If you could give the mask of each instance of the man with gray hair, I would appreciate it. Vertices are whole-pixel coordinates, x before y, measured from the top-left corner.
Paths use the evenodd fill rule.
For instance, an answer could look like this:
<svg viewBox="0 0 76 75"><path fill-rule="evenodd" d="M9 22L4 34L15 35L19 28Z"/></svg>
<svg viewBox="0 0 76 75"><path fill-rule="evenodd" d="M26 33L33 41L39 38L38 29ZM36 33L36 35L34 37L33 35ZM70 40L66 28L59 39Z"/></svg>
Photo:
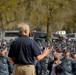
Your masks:
<svg viewBox="0 0 76 75"><path fill-rule="evenodd" d="M22 23L18 25L18 29L20 34L20 38L19 36L16 40L14 40L10 47L9 54L8 53L9 59L9 61L13 63L14 63L14 68L13 75L35 75L34 58L35 59L36 57L36 60L41 60L42 59L50 53L50 50L47 48L43 50L45 51L41 52L39 47L37 43L33 40L28 37L30 32L30 30L29 25L25 23Z"/></svg>

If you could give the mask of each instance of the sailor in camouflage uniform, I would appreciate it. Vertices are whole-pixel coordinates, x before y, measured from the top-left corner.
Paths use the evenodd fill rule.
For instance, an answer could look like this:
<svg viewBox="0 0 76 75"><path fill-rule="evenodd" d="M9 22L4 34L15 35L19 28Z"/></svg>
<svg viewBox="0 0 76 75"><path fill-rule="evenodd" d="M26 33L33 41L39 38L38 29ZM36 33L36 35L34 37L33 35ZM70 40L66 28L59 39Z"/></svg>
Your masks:
<svg viewBox="0 0 76 75"><path fill-rule="evenodd" d="M49 54L48 56L41 60L37 62L36 67L36 75L48 75L49 74L49 70L48 72L47 67L51 57L50 56Z"/></svg>
<svg viewBox="0 0 76 75"><path fill-rule="evenodd" d="M36 75L48 75L49 73L48 69L47 68L48 64L50 61L52 57L51 58L51 54L50 54L43 59L37 62L36 67ZM49 44L48 46L47 44L46 47L49 48L51 51L52 49L52 44L50 47L50 44L49 43L51 42L46 43Z"/></svg>
<svg viewBox="0 0 76 75"><path fill-rule="evenodd" d="M2 46L1 44L0 46L0 75L8 75L9 74L8 71L8 63L7 65L8 59L8 55L7 48Z"/></svg>
<svg viewBox="0 0 76 75"><path fill-rule="evenodd" d="M72 65L74 61L70 56L70 51L69 50L65 50L64 58L62 60L62 64L63 74L66 75L74 75L73 70L73 65Z"/></svg>

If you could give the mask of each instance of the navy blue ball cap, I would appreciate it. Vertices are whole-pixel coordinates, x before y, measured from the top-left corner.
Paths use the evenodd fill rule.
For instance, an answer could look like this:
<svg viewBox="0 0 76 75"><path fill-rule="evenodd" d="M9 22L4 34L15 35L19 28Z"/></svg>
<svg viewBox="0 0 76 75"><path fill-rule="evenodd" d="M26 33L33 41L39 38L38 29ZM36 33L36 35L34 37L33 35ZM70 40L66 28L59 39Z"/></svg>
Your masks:
<svg viewBox="0 0 76 75"><path fill-rule="evenodd" d="M1 44L0 46L0 50L3 50L3 46Z"/></svg>
<svg viewBox="0 0 76 75"><path fill-rule="evenodd" d="M0 50L5 50L7 46L0 45Z"/></svg>
<svg viewBox="0 0 76 75"><path fill-rule="evenodd" d="M59 50L56 52L61 53L62 53L62 50Z"/></svg>
<svg viewBox="0 0 76 75"><path fill-rule="evenodd" d="M51 42L49 41L47 41L47 44Z"/></svg>
<svg viewBox="0 0 76 75"><path fill-rule="evenodd" d="M5 44L3 47L3 49L4 51L7 47Z"/></svg>
<svg viewBox="0 0 76 75"><path fill-rule="evenodd" d="M55 48L54 50L53 48L52 52L56 52Z"/></svg>
<svg viewBox="0 0 76 75"><path fill-rule="evenodd" d="M75 51L74 49L73 54L76 54L76 50Z"/></svg>
<svg viewBox="0 0 76 75"><path fill-rule="evenodd" d="M68 47L65 45L66 44L62 45L62 48Z"/></svg>
<svg viewBox="0 0 76 75"><path fill-rule="evenodd" d="M67 49L66 51L65 49L65 53L66 53L71 51Z"/></svg>

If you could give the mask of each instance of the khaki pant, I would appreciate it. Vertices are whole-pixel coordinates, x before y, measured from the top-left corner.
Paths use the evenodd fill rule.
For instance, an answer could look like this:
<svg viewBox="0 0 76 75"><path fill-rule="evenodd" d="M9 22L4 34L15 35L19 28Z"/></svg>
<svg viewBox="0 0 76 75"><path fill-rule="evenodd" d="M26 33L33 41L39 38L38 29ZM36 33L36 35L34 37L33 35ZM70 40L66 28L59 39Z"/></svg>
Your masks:
<svg viewBox="0 0 76 75"><path fill-rule="evenodd" d="M35 75L35 69L34 65L21 65L15 64L14 66L13 75Z"/></svg>

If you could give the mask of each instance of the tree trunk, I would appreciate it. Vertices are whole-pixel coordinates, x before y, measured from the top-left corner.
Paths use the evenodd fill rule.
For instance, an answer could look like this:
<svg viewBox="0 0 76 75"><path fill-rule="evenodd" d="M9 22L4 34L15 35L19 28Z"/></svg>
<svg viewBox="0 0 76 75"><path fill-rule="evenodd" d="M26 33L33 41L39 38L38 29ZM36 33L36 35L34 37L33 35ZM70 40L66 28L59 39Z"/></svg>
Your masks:
<svg viewBox="0 0 76 75"><path fill-rule="evenodd" d="M2 39L4 39L5 33L4 29L3 31L2 29Z"/></svg>
<svg viewBox="0 0 76 75"><path fill-rule="evenodd" d="M49 41L50 39L50 29L49 31L50 26L49 22L49 18L48 16L47 23L47 37L46 41Z"/></svg>

